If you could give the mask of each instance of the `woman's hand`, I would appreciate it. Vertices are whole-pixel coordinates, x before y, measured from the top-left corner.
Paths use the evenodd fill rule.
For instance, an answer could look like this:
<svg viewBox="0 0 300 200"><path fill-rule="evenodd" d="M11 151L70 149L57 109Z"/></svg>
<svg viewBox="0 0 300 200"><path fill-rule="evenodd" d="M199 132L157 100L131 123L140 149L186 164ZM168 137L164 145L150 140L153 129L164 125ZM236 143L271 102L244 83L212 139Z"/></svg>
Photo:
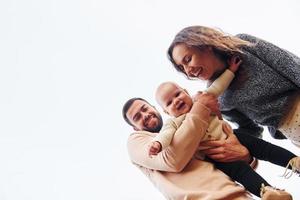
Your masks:
<svg viewBox="0 0 300 200"><path fill-rule="evenodd" d="M235 73L238 69L240 65L242 62L242 61L239 56L233 56L228 60L229 68L228 68L231 72Z"/></svg>
<svg viewBox="0 0 300 200"><path fill-rule="evenodd" d="M251 162L252 158L247 148L241 144L237 138L234 134L229 124L225 123L223 123L223 130L227 135L228 137L224 140L212 141L208 141L202 142L201 141L200 146L207 146L208 148L204 150L200 151L202 152L207 156L212 159L219 162L229 162L241 160L246 162L249 163Z"/></svg>

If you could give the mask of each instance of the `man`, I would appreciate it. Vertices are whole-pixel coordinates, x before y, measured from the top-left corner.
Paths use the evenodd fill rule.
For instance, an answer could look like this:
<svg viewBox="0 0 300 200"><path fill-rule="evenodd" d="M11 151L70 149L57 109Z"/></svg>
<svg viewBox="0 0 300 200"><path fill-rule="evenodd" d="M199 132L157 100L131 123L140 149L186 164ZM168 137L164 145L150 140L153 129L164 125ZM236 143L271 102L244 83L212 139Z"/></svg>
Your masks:
<svg viewBox="0 0 300 200"><path fill-rule="evenodd" d="M170 146L156 156L149 158L148 151L148 146L160 129L162 125L162 118L155 108L142 98L134 98L127 101L123 108L123 116L126 122L132 126L136 131L129 136L127 145L129 154L131 161L141 169L164 195L167 199L178 200L188 199L199 200L213 200L217 199L228 200L249 200L250 198L243 188L234 183L224 174L215 168L211 163L193 158L193 155L197 149L199 142L207 128L210 113L218 108L218 102L214 96L207 94L198 94L197 101L195 101L191 110L186 116L186 118L175 134ZM243 158L249 159L250 156L248 150L240 144L232 133L228 133L229 135L228 139L232 140L236 139L236 145Z"/></svg>

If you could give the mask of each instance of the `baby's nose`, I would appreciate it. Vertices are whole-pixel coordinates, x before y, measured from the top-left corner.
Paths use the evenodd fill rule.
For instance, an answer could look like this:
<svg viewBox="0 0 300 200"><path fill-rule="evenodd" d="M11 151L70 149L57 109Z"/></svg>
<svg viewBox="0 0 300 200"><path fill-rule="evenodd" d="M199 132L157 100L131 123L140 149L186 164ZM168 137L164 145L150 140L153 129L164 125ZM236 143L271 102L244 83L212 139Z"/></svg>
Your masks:
<svg viewBox="0 0 300 200"><path fill-rule="evenodd" d="M177 106L181 101L181 99L177 98L175 100L175 106Z"/></svg>

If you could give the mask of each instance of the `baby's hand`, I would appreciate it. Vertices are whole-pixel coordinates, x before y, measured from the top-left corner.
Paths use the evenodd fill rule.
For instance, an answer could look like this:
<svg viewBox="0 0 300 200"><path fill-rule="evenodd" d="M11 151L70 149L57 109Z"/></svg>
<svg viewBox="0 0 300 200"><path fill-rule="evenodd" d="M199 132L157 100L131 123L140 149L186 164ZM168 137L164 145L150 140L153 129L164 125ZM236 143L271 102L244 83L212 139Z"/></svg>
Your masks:
<svg viewBox="0 0 300 200"><path fill-rule="evenodd" d="M233 56L229 59L228 63L229 61L229 70L234 73L237 71L239 67L242 62L242 61L239 56Z"/></svg>
<svg viewBox="0 0 300 200"><path fill-rule="evenodd" d="M161 152L162 147L160 142L156 141L152 142L149 146L149 149L148 153L151 158L152 155L156 155L160 152Z"/></svg>

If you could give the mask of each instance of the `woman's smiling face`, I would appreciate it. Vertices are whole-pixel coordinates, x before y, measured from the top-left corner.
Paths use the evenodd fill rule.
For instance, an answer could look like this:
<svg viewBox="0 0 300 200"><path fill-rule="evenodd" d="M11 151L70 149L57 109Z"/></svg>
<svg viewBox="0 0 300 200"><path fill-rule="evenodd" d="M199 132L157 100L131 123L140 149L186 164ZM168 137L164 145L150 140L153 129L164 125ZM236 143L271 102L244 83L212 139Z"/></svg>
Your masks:
<svg viewBox="0 0 300 200"><path fill-rule="evenodd" d="M212 49L213 48L208 47L201 49L194 47L187 46L186 44L180 43L173 48L172 56L176 64L181 70L184 73L190 78L194 79L209 80L213 78L216 74L220 74L226 68L226 63L217 56L215 54Z"/></svg>

